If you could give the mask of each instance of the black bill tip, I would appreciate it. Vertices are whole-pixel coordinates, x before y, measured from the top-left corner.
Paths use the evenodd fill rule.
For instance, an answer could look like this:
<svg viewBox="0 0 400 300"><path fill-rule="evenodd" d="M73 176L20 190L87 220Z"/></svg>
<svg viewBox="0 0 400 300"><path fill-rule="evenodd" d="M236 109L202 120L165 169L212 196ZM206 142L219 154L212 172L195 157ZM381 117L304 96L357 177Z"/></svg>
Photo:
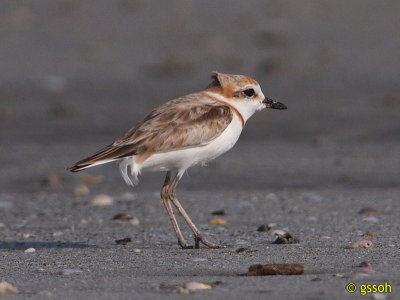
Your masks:
<svg viewBox="0 0 400 300"><path fill-rule="evenodd" d="M274 100L269 98L265 98L263 102L266 106L268 108L280 110L284 110L287 109L287 106L284 104L280 102L278 102Z"/></svg>

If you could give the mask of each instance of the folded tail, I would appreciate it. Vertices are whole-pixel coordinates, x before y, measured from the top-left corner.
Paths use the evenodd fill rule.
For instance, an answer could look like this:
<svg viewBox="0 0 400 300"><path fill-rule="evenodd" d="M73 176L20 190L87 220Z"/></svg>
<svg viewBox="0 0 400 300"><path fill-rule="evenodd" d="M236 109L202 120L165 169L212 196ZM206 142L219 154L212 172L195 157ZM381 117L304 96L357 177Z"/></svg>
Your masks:
<svg viewBox="0 0 400 300"><path fill-rule="evenodd" d="M91 156L80 161L79 161L73 166L68 169L72 172L77 172L93 166L99 165L111 162L129 156L135 155L136 151L135 146L131 145L116 146L112 144L97 152Z"/></svg>

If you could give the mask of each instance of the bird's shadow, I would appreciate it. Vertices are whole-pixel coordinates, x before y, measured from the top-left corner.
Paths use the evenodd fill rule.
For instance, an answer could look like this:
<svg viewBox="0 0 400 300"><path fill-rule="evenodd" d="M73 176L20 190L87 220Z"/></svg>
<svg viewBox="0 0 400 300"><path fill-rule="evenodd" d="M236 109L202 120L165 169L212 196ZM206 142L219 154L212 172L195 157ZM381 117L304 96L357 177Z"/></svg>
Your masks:
<svg viewBox="0 0 400 300"><path fill-rule="evenodd" d="M48 249L53 248L78 248L82 249L83 248L94 248L97 246L83 243L75 242L50 242L38 241L16 242L1 242L0 240L0 249L9 250L24 250L30 248L37 248L35 249L46 248Z"/></svg>

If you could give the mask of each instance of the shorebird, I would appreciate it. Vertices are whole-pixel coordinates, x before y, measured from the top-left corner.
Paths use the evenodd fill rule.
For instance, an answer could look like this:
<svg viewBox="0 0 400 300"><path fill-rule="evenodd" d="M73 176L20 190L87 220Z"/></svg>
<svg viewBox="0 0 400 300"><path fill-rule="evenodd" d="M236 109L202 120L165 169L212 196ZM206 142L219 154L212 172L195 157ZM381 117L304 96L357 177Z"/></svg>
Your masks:
<svg viewBox="0 0 400 300"><path fill-rule="evenodd" d="M122 176L126 183L133 186L138 183L138 176L143 171L166 171L166 177L160 193L164 205L177 237L179 245L183 248L199 248L200 242L210 248L218 248L218 245L211 242L205 237L192 221L182 206L176 195L176 188L182 176L189 167L205 163L219 156L232 148L237 141L246 122L255 112L267 108L282 110L287 108L284 104L265 97L257 81L247 76L226 74L214 72L211 84L203 91L183 96L167 102L155 109L142 121L130 130L123 136L91 156L76 163L70 170L74 172L80 171L90 167L111 162L118 162ZM193 233L195 242L193 247L188 243L182 234L174 213L173 206L177 209Z"/></svg>

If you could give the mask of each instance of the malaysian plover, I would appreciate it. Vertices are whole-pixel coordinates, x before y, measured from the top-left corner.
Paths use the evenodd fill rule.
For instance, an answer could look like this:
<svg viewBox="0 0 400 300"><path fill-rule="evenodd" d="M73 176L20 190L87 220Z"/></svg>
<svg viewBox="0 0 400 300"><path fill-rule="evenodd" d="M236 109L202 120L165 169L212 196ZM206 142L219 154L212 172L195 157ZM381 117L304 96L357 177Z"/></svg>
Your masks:
<svg viewBox="0 0 400 300"><path fill-rule="evenodd" d="M265 108L280 109L286 109L285 105L264 96L258 83L253 79L246 76L225 74L214 72L211 84L203 91L191 94L169 101L155 109L142 121L130 130L123 136L91 156L76 163L70 170L76 172L94 166L116 161L119 165L122 176L126 183L133 186L138 183L138 176L143 171L166 171L166 176L160 195L178 239L179 245L183 248L193 248L187 242L183 236L173 211L173 205L193 232L195 242L194 248L199 248L199 241L212 249L219 246L208 241L192 221L176 197L176 191L177 185L185 171L191 166L203 164L219 156L233 147L237 141L247 120L256 112Z"/></svg>

